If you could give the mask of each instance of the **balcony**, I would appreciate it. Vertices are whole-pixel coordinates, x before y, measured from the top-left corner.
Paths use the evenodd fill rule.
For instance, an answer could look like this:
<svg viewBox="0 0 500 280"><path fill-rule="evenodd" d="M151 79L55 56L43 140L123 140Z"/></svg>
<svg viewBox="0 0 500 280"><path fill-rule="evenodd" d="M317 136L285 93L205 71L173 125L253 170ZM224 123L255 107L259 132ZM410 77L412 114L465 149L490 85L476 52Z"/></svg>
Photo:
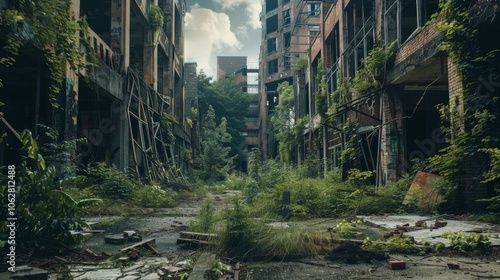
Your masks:
<svg viewBox="0 0 500 280"><path fill-rule="evenodd" d="M111 69L116 72L120 73L121 63L121 55L113 51L93 30L89 28L88 30L89 34L89 38L90 46L93 50L96 55L97 59L101 61Z"/></svg>

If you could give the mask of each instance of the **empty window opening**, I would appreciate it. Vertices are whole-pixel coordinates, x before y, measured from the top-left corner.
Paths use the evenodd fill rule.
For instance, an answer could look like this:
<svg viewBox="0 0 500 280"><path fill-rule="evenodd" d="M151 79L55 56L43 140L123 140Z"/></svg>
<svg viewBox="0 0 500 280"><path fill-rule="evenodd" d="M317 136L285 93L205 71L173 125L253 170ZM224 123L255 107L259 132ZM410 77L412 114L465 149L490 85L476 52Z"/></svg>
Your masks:
<svg viewBox="0 0 500 280"><path fill-rule="evenodd" d="M283 25L285 26L290 24L291 22L290 9L288 9L283 11Z"/></svg>
<svg viewBox="0 0 500 280"><path fill-rule="evenodd" d="M269 34L278 30L278 18L277 14L266 19L266 23L267 33L265 34Z"/></svg>
<svg viewBox="0 0 500 280"><path fill-rule="evenodd" d="M267 40L267 48L268 52L266 53L270 54L273 53L277 51L277 38L272 38Z"/></svg>
<svg viewBox="0 0 500 280"><path fill-rule="evenodd" d="M268 62L268 74L270 74L277 73L278 71L278 60L276 59L274 59Z"/></svg>
<svg viewBox="0 0 500 280"><path fill-rule="evenodd" d="M266 12L269 12L277 8L278 6L278 1L276 0L266 0Z"/></svg>

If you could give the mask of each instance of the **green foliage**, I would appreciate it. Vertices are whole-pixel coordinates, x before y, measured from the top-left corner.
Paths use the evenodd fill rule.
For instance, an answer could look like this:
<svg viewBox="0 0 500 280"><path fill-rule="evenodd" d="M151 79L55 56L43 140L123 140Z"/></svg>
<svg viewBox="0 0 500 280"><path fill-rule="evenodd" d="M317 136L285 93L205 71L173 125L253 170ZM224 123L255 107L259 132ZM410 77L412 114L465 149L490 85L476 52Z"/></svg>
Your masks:
<svg viewBox="0 0 500 280"><path fill-rule="evenodd" d="M402 236L394 236L389 238L385 241L376 240L372 240L368 237L363 240L362 248L368 250L382 252L394 253L411 254L415 254L424 253L421 247L418 246L412 239Z"/></svg>
<svg viewBox="0 0 500 280"><path fill-rule="evenodd" d="M200 213L196 218L196 220L190 223L190 230L196 232L210 233L215 230L216 216L215 210L210 200L206 199L202 206Z"/></svg>
<svg viewBox="0 0 500 280"><path fill-rule="evenodd" d="M204 279L211 280L216 280L220 279L223 275L227 273L227 266L222 263L219 259L216 259L212 264L211 268L210 269L205 271L204 275Z"/></svg>
<svg viewBox="0 0 500 280"><path fill-rule="evenodd" d="M73 176L76 174L76 163L78 160L75 153L77 144L83 141L87 141L84 139L78 139L67 141L59 141L59 134L57 130L47 126L39 124L40 130L40 134L38 138L40 145L40 153L44 155L44 159L48 165L53 165L57 171L57 178L65 178Z"/></svg>
<svg viewBox="0 0 500 280"><path fill-rule="evenodd" d="M149 21L153 30L155 34L159 32L159 30L163 27L164 21L163 11L159 6L152 4L150 4L149 15Z"/></svg>
<svg viewBox="0 0 500 280"><path fill-rule="evenodd" d="M33 251L46 251L60 249L58 242L72 244L82 240L70 234L70 230L79 230L89 226L81 219L85 213L85 207L99 203L99 199L89 199L75 200L65 190L83 181L83 177L71 177L60 180L56 180L56 170L54 166L47 165L43 157L39 152L39 148L37 142L28 130L24 130L21 135L23 146L22 151L24 160L16 167L16 203L17 215L16 242L18 247ZM7 186L8 176L1 175L2 185L0 195L1 201L7 201ZM1 216L8 217L7 207L3 207L0 211ZM7 232L7 223L3 222L1 228L2 232Z"/></svg>
<svg viewBox="0 0 500 280"><path fill-rule="evenodd" d="M231 140L228 145L230 148L229 156L233 157L236 156L240 158L245 157L244 152L244 138L241 134L247 130L245 122L245 114L241 113L247 111L251 101L251 96L243 91L234 81L234 77L212 81L212 78L208 77L202 72L197 76L198 84L198 91L199 113L201 119L205 118L211 105L215 112L215 119L220 120L225 116L227 124L226 130L231 136Z"/></svg>
<svg viewBox="0 0 500 280"><path fill-rule="evenodd" d="M363 223L367 221L357 219L359 220L349 221L343 220L343 221L337 224L334 228L334 232L341 237L346 238L351 238L357 236L356 232L353 231L356 226L357 225Z"/></svg>
<svg viewBox="0 0 500 280"><path fill-rule="evenodd" d="M299 71L305 70L308 66L309 62L309 59L307 55L303 55L296 61L295 68L298 72Z"/></svg>
<svg viewBox="0 0 500 280"><path fill-rule="evenodd" d="M145 184L140 184L134 187L132 192L130 201L136 205L143 207L156 208L162 208L173 207L175 204L176 193L170 189L165 189L156 184L144 185Z"/></svg>
<svg viewBox="0 0 500 280"><path fill-rule="evenodd" d="M250 218L248 209L241 200L236 199L232 208L225 208L222 213L224 222L222 230L219 232L217 241L219 250L224 254L230 256L241 256L246 254L254 248L255 242L255 233L258 227L257 222Z"/></svg>
<svg viewBox="0 0 500 280"><path fill-rule="evenodd" d="M278 85L277 91L279 95L279 103L276 107L276 110L270 115L268 131L272 131L273 132L278 143L279 154L283 162L287 163L291 162L292 154L305 128L306 122L304 121L300 121L296 122L294 114L295 102L293 86L291 86L288 82L284 82Z"/></svg>
<svg viewBox="0 0 500 280"><path fill-rule="evenodd" d="M467 235L462 231L459 232L446 232L442 234L442 237L451 240L450 248L457 250L462 253L467 255L476 254L483 254L491 252L491 243L487 235L482 234L473 232Z"/></svg>
<svg viewBox="0 0 500 280"><path fill-rule="evenodd" d="M67 62L75 71L88 66L85 60L85 54L81 52L79 47L80 39L80 32L82 28L79 22L75 21L70 11L70 1L56 0L57 1L50 0L28 1L23 0L18 2L15 9L0 10L0 29L9 28L15 24L22 24L28 26L28 30L31 30L31 34L23 34L11 37L2 48L6 52L6 56L0 59L0 63L9 66L13 64L18 53L23 44L22 39L34 40L34 43L43 48L46 62L50 70L50 76L53 82L50 86L52 92L57 93L60 91L65 75ZM51 102L56 106L55 96L51 96Z"/></svg>
<svg viewBox="0 0 500 280"><path fill-rule="evenodd" d="M222 117L219 124L216 123L215 112L212 106L210 106L208 111L203 120L202 141L202 153L200 156L203 170L202 179L209 180L222 181L224 178L230 166L232 159L229 155L230 148L228 144L231 140L231 136L227 131L227 121L225 117Z"/></svg>
<svg viewBox="0 0 500 280"><path fill-rule="evenodd" d="M96 190L100 197L112 199L129 199L133 196L134 188L140 183L131 179L124 173L118 170L117 166L108 166L104 161L88 167L87 170L89 181L89 185Z"/></svg>

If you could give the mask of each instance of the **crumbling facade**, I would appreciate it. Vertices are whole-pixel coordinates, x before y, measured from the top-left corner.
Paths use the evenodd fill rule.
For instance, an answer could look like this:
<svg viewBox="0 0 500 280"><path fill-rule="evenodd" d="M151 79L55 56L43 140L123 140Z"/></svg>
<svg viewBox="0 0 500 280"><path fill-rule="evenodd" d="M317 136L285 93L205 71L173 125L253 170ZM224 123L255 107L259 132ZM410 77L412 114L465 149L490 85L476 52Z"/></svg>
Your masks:
<svg viewBox="0 0 500 280"><path fill-rule="evenodd" d="M176 171L185 161L184 152L200 145L192 141L199 138L187 122L189 111L184 90L184 64L182 60L184 49L183 26L186 6L184 0L92 0L80 1L71 1L71 19L75 21L85 18L89 29L81 31L88 35L88 42L80 42L81 51L95 54L96 65L77 73L68 67L63 90L57 96L58 109L47 102L50 82L44 62L40 55L42 51L29 36L29 22L23 22L24 30L20 31L20 26L14 26L8 35L0 39L5 40L10 36L17 36L25 31L26 46L16 58L16 63L1 73L3 81L10 81L1 87L3 101L9 106L4 111L6 121L16 130L27 128L38 134L38 124L44 124L57 130L61 140L87 139L76 147L82 165L98 162L113 164L123 170L131 168L142 178L149 180L178 180L180 175ZM15 161L14 150L5 145L14 142L10 140L2 142L2 163ZM14 3L2 0L3 9L15 8ZM3 125L2 130L7 133L7 128ZM18 112L24 112L20 118Z"/></svg>
<svg viewBox="0 0 500 280"><path fill-rule="evenodd" d="M318 35L307 44L308 66L303 77L295 88L297 97L296 117L308 115L310 120L298 153L298 161L311 154L318 154L323 160L326 172L334 168L341 168L345 177L351 168L373 172L372 182L379 186L398 179L413 170L414 159L423 160L437 154L439 150L447 146L440 109L448 105L462 112L474 114L474 108L463 102L466 85L462 84L463 72L459 71L447 52L440 50L439 46L446 38L434 27L439 20L431 16L439 11L439 0L341 0L317 2L321 5ZM478 31L480 47L490 51L500 48L500 44L488 34L494 34L500 26L500 22L495 16L498 12L498 1L484 1L468 2L468 8ZM477 199L487 197L492 194L491 186L479 183L482 172L489 166L489 161L483 158L460 167L459 193L457 198L473 208ZM392 41L395 45L394 52L370 78L376 81L376 86L362 88L363 84L355 78L367 65L371 50L388 51ZM493 83L499 68L490 68L490 78L480 77L476 87L494 92ZM322 112L314 106L325 102L329 112ZM321 139L321 147L314 146L310 139ZM325 100L318 100L323 86L326 90ZM357 151L357 156L344 152L351 149ZM298 1L297 8L302 3L315 3L312 1ZM475 102L489 102L477 97ZM264 74L263 84L267 85ZM263 50L267 44L263 41Z"/></svg>
<svg viewBox="0 0 500 280"><path fill-rule="evenodd" d="M262 21L262 40L260 54L260 84L259 119L258 123L259 131L259 147L264 158L277 156L276 141L266 131L267 116L273 112L279 101L277 90L279 83L287 82L291 85L302 85L296 81L304 79L304 72L294 72L292 68L302 56L307 55L310 43L319 34L320 24L320 2L314 2L294 0L263 0L261 23Z"/></svg>

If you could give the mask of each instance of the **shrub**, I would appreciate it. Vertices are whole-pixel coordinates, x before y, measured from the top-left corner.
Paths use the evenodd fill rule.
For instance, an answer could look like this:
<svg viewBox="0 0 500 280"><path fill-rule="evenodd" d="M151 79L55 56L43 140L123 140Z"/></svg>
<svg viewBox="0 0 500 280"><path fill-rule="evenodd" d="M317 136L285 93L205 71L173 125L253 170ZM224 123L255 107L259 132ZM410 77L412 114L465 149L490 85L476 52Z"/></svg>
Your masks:
<svg viewBox="0 0 500 280"><path fill-rule="evenodd" d="M480 254L489 253L491 250L491 243L487 235L482 234L473 232L467 235L462 231L458 232L444 232L441 236L448 239L451 241L450 248L457 250L462 253L467 255L474 254Z"/></svg>
<svg viewBox="0 0 500 280"><path fill-rule="evenodd" d="M155 184L149 185L140 184L132 191L131 198L131 202L139 206L145 207L158 208L162 208L171 207L175 205L175 199L176 195L175 192L169 189L163 189L159 186Z"/></svg>
<svg viewBox="0 0 500 280"><path fill-rule="evenodd" d="M139 184L136 180L131 179L124 173L118 170L116 166L108 166L103 162L87 167L87 171L90 185L99 193L101 197L113 199L129 199L132 197L134 189Z"/></svg>
<svg viewBox="0 0 500 280"><path fill-rule="evenodd" d="M83 179L82 177L71 177L56 181L56 170L54 166L47 165L43 157L39 152L38 144L29 131L25 130L21 134L23 147L22 151L24 158L17 168L8 167L10 171L14 170L16 172L2 172L0 176L0 200L7 201L7 194L15 196L17 213L13 211L9 211L7 207L0 208L0 214L4 217L16 217L16 246L21 249L25 249L31 252L36 251L50 251L61 248L59 243L71 244L83 241L69 232L73 230L78 231L88 226L83 220L86 207L101 202L97 199L89 199L75 200L65 190ZM2 222L0 226L1 232L7 232L7 222ZM15 181L16 185L8 184L9 181ZM16 176L14 180L8 176ZM9 200L13 197L9 196Z"/></svg>

